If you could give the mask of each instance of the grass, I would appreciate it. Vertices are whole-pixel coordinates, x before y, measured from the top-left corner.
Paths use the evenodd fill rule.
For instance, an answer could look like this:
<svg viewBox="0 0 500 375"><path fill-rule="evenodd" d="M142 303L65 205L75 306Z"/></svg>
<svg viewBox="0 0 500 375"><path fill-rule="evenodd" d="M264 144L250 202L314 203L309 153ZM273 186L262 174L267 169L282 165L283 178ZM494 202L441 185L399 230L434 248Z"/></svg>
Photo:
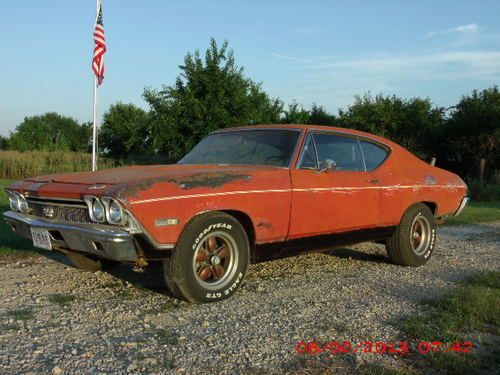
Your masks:
<svg viewBox="0 0 500 375"><path fill-rule="evenodd" d="M30 151L22 152L10 150L11 151L0 151L0 178L21 179L27 177L40 175L84 171L89 171L91 166L92 155L87 153L55 151ZM105 169L115 167L115 162L107 158L99 158L100 169Z"/></svg>
<svg viewBox="0 0 500 375"><path fill-rule="evenodd" d="M141 352L136 352L133 356L134 359L138 361L142 361L146 359L146 356Z"/></svg>
<svg viewBox="0 0 500 375"><path fill-rule="evenodd" d="M479 345L473 348L471 353L466 354L442 350L425 355L420 365L430 368L442 370L448 373L465 374L483 371L487 372L500 366L500 352L499 348L500 338L500 271L492 271L469 278L462 282L457 289L435 300L423 301L426 309L423 315L417 316L409 316L397 324L405 334L417 341L440 341L447 344L446 349L456 342L471 341Z"/></svg>
<svg viewBox="0 0 500 375"><path fill-rule="evenodd" d="M4 220L0 217L0 256L32 256L40 252L32 246L31 242L13 233L10 228ZM11 183L11 180L4 180L0 179L0 214L9 209L7 195L3 189Z"/></svg>
<svg viewBox="0 0 500 375"><path fill-rule="evenodd" d="M35 313L32 308L20 308L18 309L10 310L4 313L2 317L8 319L4 324L0 323L0 332L12 331L16 331L22 328L24 322L31 320L35 317Z"/></svg>
<svg viewBox="0 0 500 375"><path fill-rule="evenodd" d="M61 307L65 307L70 305L75 299L75 297L70 295L58 293L53 293L55 294L50 294L48 297L48 301Z"/></svg>
<svg viewBox="0 0 500 375"><path fill-rule="evenodd" d="M176 333L168 331L164 329L159 329L155 332L155 336L157 337L158 342L164 345L176 345L178 342L178 336Z"/></svg>
<svg viewBox="0 0 500 375"><path fill-rule="evenodd" d="M18 320L25 321L33 319L35 315L33 310L30 308L22 308L20 309L12 310L7 312L5 315L6 317L11 318L17 321Z"/></svg>
<svg viewBox="0 0 500 375"><path fill-rule="evenodd" d="M431 341L439 340L444 341L463 340L464 332L477 331L500 335L500 272L486 273L466 281L456 290L436 300L423 301L428 308L423 316L411 316L402 321L402 328L409 335L422 340Z"/></svg>
<svg viewBox="0 0 500 375"><path fill-rule="evenodd" d="M15 323L10 323L6 324L0 325L0 330L3 332L12 331L16 331L20 329L21 327L19 324Z"/></svg>
<svg viewBox="0 0 500 375"><path fill-rule="evenodd" d="M448 224L465 224L482 223L496 221L500 221L500 201L494 201L492 202L472 202L467 206L462 214L456 217L450 219L445 222Z"/></svg>

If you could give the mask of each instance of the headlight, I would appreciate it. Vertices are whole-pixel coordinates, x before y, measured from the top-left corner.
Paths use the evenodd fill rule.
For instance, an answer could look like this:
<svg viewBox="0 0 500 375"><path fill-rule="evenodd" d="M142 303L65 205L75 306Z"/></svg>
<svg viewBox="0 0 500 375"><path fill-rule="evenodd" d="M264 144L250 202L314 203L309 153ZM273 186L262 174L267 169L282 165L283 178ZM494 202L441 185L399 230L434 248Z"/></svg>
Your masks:
<svg viewBox="0 0 500 375"><path fill-rule="evenodd" d="M99 222L103 222L105 217L105 210L103 205L98 199L94 199L92 203L92 214L95 220Z"/></svg>
<svg viewBox="0 0 500 375"><path fill-rule="evenodd" d="M92 221L101 223L108 222L109 224L120 225L124 225L127 223L128 217L119 202L112 198L108 197L103 197L99 199L93 196L85 196L84 199L86 202L89 209L90 217Z"/></svg>
<svg viewBox="0 0 500 375"><path fill-rule="evenodd" d="M24 196L20 194L17 194L18 200L18 204L19 210L23 213L27 213L29 212L29 208L28 203Z"/></svg>
<svg viewBox="0 0 500 375"><path fill-rule="evenodd" d="M104 206L98 198L91 196L85 196L84 199L87 204L89 210L89 214L92 221L101 223L105 222L105 217L106 215Z"/></svg>
<svg viewBox="0 0 500 375"><path fill-rule="evenodd" d="M17 195L11 192L8 192L9 198L9 206L12 211L19 211L19 199Z"/></svg>
<svg viewBox="0 0 500 375"><path fill-rule="evenodd" d="M120 225L124 225L128 218L120 204L112 198L107 197L103 197L102 200L106 210L106 215L107 219L110 224Z"/></svg>
<svg viewBox="0 0 500 375"><path fill-rule="evenodd" d="M119 223L122 221L123 217L123 211L119 204L112 200L109 206L109 219L110 223Z"/></svg>

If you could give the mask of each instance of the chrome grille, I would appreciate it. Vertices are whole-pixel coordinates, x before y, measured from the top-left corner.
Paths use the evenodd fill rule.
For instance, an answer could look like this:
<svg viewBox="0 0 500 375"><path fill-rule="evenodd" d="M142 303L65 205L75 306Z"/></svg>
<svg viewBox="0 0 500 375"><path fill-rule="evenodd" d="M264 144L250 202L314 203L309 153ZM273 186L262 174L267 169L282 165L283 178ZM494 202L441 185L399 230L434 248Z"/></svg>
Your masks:
<svg viewBox="0 0 500 375"><path fill-rule="evenodd" d="M82 223L92 223L87 206L84 202L73 204L65 204L48 201L36 201L28 198L28 203L30 210L30 214L37 217L58 221Z"/></svg>

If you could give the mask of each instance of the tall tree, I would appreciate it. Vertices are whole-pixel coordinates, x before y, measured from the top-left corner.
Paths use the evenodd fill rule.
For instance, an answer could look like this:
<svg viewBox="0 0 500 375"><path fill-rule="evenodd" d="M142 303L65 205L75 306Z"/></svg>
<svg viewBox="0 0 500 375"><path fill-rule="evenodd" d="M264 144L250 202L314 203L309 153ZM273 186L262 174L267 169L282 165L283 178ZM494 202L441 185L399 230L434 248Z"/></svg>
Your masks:
<svg viewBox="0 0 500 375"><path fill-rule="evenodd" d="M8 144L9 139L0 135L0 150L7 150L9 145Z"/></svg>
<svg viewBox="0 0 500 375"><path fill-rule="evenodd" d="M469 95L463 96L458 104L454 107L446 124L442 138L446 147L442 147L443 154L451 160L459 162L474 177L479 158L485 158L487 162L487 172L490 176L495 172L500 171L500 92L497 85L482 91L475 90Z"/></svg>
<svg viewBox="0 0 500 375"><path fill-rule="evenodd" d="M319 106L314 103L309 113L308 125L309 124L334 126L338 126L336 116L328 112L323 106Z"/></svg>
<svg viewBox="0 0 500 375"><path fill-rule="evenodd" d="M81 151L91 153L92 151L93 126L93 122L89 121L88 121L81 124L79 130L82 146Z"/></svg>
<svg viewBox="0 0 500 375"><path fill-rule="evenodd" d="M310 119L310 112L301 106L294 100L291 104L288 105L288 110L285 110L282 118L280 122L284 124L308 124Z"/></svg>
<svg viewBox="0 0 500 375"><path fill-rule="evenodd" d="M233 51L228 49L227 41L219 48L213 37L203 59L198 50L185 56L184 63L180 68L181 72L173 86L164 86L159 90L146 88L143 95L150 107L150 133L154 135L152 141L155 152L168 153L174 158L179 157L192 148L200 139L213 130L238 125L278 122L284 105L280 100L270 98L262 89L261 85L244 76L242 67L236 66Z"/></svg>
<svg viewBox="0 0 500 375"><path fill-rule="evenodd" d="M436 133L442 125L444 120L444 108L435 107L428 98L424 99L420 98L404 99L394 96L388 96L378 95L374 97L368 93L362 96L356 96L353 104L346 110L339 110L339 122L341 126L357 129L386 137L398 143L421 157L433 156L432 144Z"/></svg>
<svg viewBox="0 0 500 375"><path fill-rule="evenodd" d="M337 125L337 121L335 116L327 111L324 107L313 104L310 110L306 110L295 101L293 101L284 112L280 122L284 124L303 124L326 125L330 126Z"/></svg>
<svg viewBox="0 0 500 375"><path fill-rule="evenodd" d="M149 140L148 131L148 114L142 109L132 104L124 104L119 102L112 105L104 115L104 119L101 127L99 139L100 148L104 150L105 154L114 158L123 160L132 159L145 154L147 150Z"/></svg>
<svg viewBox="0 0 500 375"><path fill-rule="evenodd" d="M88 129L80 125L75 119L52 112L37 116L26 117L23 122L16 127L10 138L10 148L21 151L36 150L44 150L53 151L57 150L72 151L87 151L88 145Z"/></svg>

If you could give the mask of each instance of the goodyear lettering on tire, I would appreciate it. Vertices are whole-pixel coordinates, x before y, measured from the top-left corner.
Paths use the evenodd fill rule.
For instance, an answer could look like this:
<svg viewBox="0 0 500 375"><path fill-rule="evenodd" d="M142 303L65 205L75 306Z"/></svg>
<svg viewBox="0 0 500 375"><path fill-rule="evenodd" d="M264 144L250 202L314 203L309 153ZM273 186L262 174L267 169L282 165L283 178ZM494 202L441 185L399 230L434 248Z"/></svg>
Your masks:
<svg viewBox="0 0 500 375"><path fill-rule="evenodd" d="M192 247L193 251L195 249L203 237L213 229L225 228L225 229L229 230L233 229L231 224L222 223L218 223L216 224L212 224L210 225L202 231L200 233L196 238Z"/></svg>

